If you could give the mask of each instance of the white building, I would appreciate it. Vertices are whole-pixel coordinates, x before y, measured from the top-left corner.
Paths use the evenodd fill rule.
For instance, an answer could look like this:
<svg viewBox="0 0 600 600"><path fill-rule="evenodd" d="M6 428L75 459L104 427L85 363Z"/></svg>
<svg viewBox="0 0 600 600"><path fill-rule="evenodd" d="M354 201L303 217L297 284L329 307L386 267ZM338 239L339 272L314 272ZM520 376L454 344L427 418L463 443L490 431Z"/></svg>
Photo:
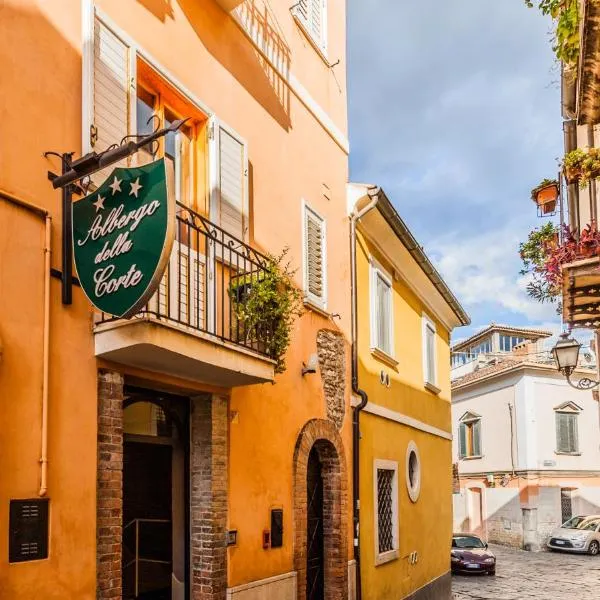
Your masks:
<svg viewBox="0 0 600 600"><path fill-rule="evenodd" d="M454 500L454 526L456 531L475 531L490 541L504 543L530 550L540 549L551 530L575 514L600 514L600 417L599 404L593 392L574 390L557 370L549 352L541 350L540 342L549 332L529 332L533 343L525 338L510 351L491 352L473 362L470 372L457 377L456 369L466 370L464 364L456 366L452 384L453 448L454 461L458 464ZM582 365L572 377L576 380L581 376L595 377L594 358L588 353L583 359L588 365ZM506 334L506 327L493 325L483 331L492 339Z"/></svg>

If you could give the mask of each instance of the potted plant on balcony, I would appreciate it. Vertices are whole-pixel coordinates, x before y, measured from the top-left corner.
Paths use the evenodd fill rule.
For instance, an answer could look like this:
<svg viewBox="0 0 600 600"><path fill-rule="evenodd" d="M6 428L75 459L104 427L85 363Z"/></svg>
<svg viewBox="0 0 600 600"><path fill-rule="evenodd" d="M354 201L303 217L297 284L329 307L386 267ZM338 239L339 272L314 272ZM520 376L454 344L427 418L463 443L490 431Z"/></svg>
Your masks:
<svg viewBox="0 0 600 600"><path fill-rule="evenodd" d="M544 179L540 184L531 190L531 197L538 207L539 210L542 215L549 215L555 212L556 207L559 194L558 182L556 180Z"/></svg>
<svg viewBox="0 0 600 600"><path fill-rule="evenodd" d="M559 230L555 224L549 223L542 227L535 229L530 233L526 242L520 244L520 255L523 262L523 268L520 272L521 275L528 276L527 291L531 297L541 302L557 303L559 314L561 309L560 302L563 275L562 271L563 265L587 258L600 257L600 233L594 221L584 228L577 237L568 226L563 226L562 239L559 239Z"/></svg>
<svg viewBox="0 0 600 600"><path fill-rule="evenodd" d="M284 261L289 249L285 249L279 256L268 256L266 268L237 276L232 279L229 289L229 294L232 304L235 323L231 325L236 331L238 338L247 345L267 355L276 361L275 373L285 372L285 354L290 342L292 326L296 318L301 315L302 295L293 282L293 273L289 263Z"/></svg>
<svg viewBox="0 0 600 600"><path fill-rule="evenodd" d="M581 187L586 187L590 180L600 176L600 148L590 148L586 150L578 148L566 154L563 161L563 165L567 179L569 183L574 183L578 182Z"/></svg>

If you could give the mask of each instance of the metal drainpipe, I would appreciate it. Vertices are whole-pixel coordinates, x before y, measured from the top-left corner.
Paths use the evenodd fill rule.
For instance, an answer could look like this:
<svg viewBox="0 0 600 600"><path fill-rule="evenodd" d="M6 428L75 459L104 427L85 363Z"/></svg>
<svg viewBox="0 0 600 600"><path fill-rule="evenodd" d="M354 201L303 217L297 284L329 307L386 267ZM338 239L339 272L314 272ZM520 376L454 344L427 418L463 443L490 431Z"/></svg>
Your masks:
<svg viewBox="0 0 600 600"><path fill-rule="evenodd" d="M359 534L360 523L359 456L360 426L360 413L365 407L368 402L367 392L359 388L358 375L358 332L356 254L356 224L359 219L376 206L379 199L380 188L376 186L368 189L367 193L371 199L369 203L357 213L351 215L350 243L351 269L351 282L352 330L351 334L352 342L352 392L360 396L361 401L353 410L353 513L354 535L354 556L356 564L356 600L361 600L362 596L361 580Z"/></svg>
<svg viewBox="0 0 600 600"><path fill-rule="evenodd" d="M577 235L580 229L579 216L579 186L575 183L567 183L567 192L569 216L569 224L572 229ZM577 148L577 135L576 122L573 120L563 121L565 154Z"/></svg>
<svg viewBox="0 0 600 600"><path fill-rule="evenodd" d="M0 190L0 198L12 204L20 207L42 218L45 226L44 247L44 300L43 324L42 377L42 388L41 392L42 400L41 442L40 463L40 488L37 494L42 497L47 494L48 438L48 406L49 384L49 352L50 346L49 342L50 328L50 288L52 220L48 211L7 192Z"/></svg>

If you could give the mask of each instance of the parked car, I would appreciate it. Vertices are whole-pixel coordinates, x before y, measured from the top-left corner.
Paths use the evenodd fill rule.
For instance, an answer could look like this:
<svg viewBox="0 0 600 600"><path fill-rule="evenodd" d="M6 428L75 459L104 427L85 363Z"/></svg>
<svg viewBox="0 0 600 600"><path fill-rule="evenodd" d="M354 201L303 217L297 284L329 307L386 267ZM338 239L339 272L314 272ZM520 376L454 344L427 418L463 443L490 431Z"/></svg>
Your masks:
<svg viewBox="0 0 600 600"><path fill-rule="evenodd" d="M486 573L492 576L496 574L496 557L488 548L488 544L483 542L478 536L471 534L464 534L460 533L453 535L452 539L451 558L451 569L452 573Z"/></svg>
<svg viewBox="0 0 600 600"><path fill-rule="evenodd" d="M594 515L592 516L577 516L564 523L561 527L553 531L547 544L548 549L552 551L565 551L577 553L587 553L591 555L598 555L600 552L600 515Z"/></svg>

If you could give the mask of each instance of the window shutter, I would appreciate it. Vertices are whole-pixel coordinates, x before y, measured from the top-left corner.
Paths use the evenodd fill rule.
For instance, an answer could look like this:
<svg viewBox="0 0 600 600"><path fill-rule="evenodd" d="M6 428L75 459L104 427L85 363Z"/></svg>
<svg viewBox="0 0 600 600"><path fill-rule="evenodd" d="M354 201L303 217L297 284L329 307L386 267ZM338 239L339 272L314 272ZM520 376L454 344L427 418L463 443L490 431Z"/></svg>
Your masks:
<svg viewBox="0 0 600 600"><path fill-rule="evenodd" d="M435 373L435 333L430 326L426 326L426 381L435 385L436 380Z"/></svg>
<svg viewBox="0 0 600 600"><path fill-rule="evenodd" d="M324 223L317 215L307 208L305 214L305 291L308 298L320 304L324 304L325 300L324 246Z"/></svg>
<svg viewBox="0 0 600 600"><path fill-rule="evenodd" d="M316 44L324 51L326 47L326 38L325 34L326 20L326 0L299 0L297 7L297 15Z"/></svg>
<svg viewBox="0 0 600 600"><path fill-rule="evenodd" d="M465 423L460 423L459 428L459 458L465 458L467 454L466 445L467 447L466 438L466 427Z"/></svg>
<svg viewBox="0 0 600 600"><path fill-rule="evenodd" d="M481 456L481 422L482 421L478 420L473 422L473 456Z"/></svg>
<svg viewBox="0 0 600 600"><path fill-rule="evenodd" d="M567 424L568 436L568 452L578 452L578 440L577 415L573 414L565 415Z"/></svg>
<svg viewBox="0 0 600 600"><path fill-rule="evenodd" d="M556 413L557 446L557 450L560 452L569 452L569 428L567 420L567 415L563 413Z"/></svg>
<svg viewBox="0 0 600 600"><path fill-rule="evenodd" d="M94 31L93 126L90 132L92 148L97 152L103 151L113 144L119 144L130 132L130 48L103 23L96 17ZM93 183L99 185L110 173L115 166L128 166L125 160L91 176ZM135 88L135 81L131 80L131 86Z"/></svg>
<svg viewBox="0 0 600 600"><path fill-rule="evenodd" d="M246 192L246 176L247 176L245 147L244 143L221 126L219 126L219 182L220 200L219 204L220 226L234 237L244 240L247 229L245 221L244 209Z"/></svg>
<svg viewBox="0 0 600 600"><path fill-rule="evenodd" d="M378 348L389 354L391 353L390 334L390 301L389 296L390 292L390 288L386 281L378 274L376 279L377 307L377 333L378 337L377 344Z"/></svg>

